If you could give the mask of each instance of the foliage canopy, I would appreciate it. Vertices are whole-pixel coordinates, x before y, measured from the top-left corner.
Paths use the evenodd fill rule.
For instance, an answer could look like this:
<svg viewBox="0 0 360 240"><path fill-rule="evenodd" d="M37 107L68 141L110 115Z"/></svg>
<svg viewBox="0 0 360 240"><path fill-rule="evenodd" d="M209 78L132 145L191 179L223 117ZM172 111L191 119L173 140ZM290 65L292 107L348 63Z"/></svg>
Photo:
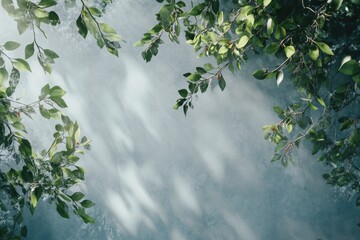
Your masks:
<svg viewBox="0 0 360 240"><path fill-rule="evenodd" d="M179 43L180 35L184 34L187 43L192 45L201 58L210 58L209 62L184 75L188 87L178 91L180 96L173 109L182 108L185 114L194 107L193 100L195 95L206 92L211 84L218 85L222 91L226 89L225 71L235 72L246 65L247 60L260 55L270 55L274 60L273 66L264 66L253 73L254 78L260 80L274 79L280 88L283 81L291 81L293 87L298 93L298 100L274 108L280 119L277 123L264 126L265 138L275 144L275 151L271 161L279 161L285 166L294 161L292 153L294 148L299 147L301 142L308 142L320 161L329 166L323 177L328 184L347 189L351 195L356 195L356 205L360 206L360 168L359 161L360 147L359 104L360 65L359 61L360 43L360 0L244 0L234 1L204 0L196 1L156 0L162 5L156 15L157 22L134 46L145 47L141 57L147 62L158 54L160 45L164 43L163 38L166 34L171 42ZM17 41L11 40L0 44L0 144L1 148L0 171L0 212L0 239L19 239L27 236L27 230L23 223L23 210L28 207L33 214L39 199L48 199L56 204L57 211L64 218L70 217L69 208L86 223L95 222L84 210L95 205L89 200L85 200L82 192L74 192L70 189L84 178L84 170L76 164L83 153L82 148L89 149L89 139L80 136L80 129L77 123L69 119L60 109L68 107L63 99L66 92L58 86L44 85L38 99L31 103L22 103L13 97L23 71L32 71L27 59L35 56L46 73L51 74L52 66L59 55L52 50L39 45L37 38L42 35L47 37L43 25L57 26L62 23L56 10L57 0L26 1L1 0L2 7L16 21L19 34L30 31L34 39L24 47L24 57L12 58L10 52L21 47ZM118 56L122 38L111 26L100 21L111 0L96 0L90 3L83 0L64 0L64 9L79 8L79 16L74 24L82 37L92 36L100 48L106 48L109 53ZM31 117L38 112L43 118L57 120L52 144L38 154L26 136L26 128L22 121L23 116Z"/></svg>

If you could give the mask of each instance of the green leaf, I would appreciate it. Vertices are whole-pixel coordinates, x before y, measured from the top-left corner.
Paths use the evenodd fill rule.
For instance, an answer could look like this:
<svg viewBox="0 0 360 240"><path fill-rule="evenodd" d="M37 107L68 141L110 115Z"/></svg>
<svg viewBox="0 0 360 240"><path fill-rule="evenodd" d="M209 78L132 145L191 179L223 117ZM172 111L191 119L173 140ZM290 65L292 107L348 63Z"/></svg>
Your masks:
<svg viewBox="0 0 360 240"><path fill-rule="evenodd" d="M74 201L78 201L82 199L85 195L84 193L80 192L76 192L69 197Z"/></svg>
<svg viewBox="0 0 360 240"><path fill-rule="evenodd" d="M349 139L349 143L354 146L358 146L360 143L360 128L356 128L353 132Z"/></svg>
<svg viewBox="0 0 360 240"><path fill-rule="evenodd" d="M38 3L40 6L49 7L53 6L57 4L56 0L42 0Z"/></svg>
<svg viewBox="0 0 360 240"><path fill-rule="evenodd" d="M334 54L331 49L326 43L322 42L316 42L316 44L322 52L328 55L334 55Z"/></svg>
<svg viewBox="0 0 360 240"><path fill-rule="evenodd" d="M179 93L181 97L186 98L188 94L188 91L185 89L180 89L182 90L178 90L178 94Z"/></svg>
<svg viewBox="0 0 360 240"><path fill-rule="evenodd" d="M268 74L268 72L264 69L258 69L260 70L256 70L253 74L253 75L256 79L261 80L265 79Z"/></svg>
<svg viewBox="0 0 360 240"><path fill-rule="evenodd" d="M0 68L0 87L8 78L8 73L5 67L1 67L3 68Z"/></svg>
<svg viewBox="0 0 360 240"><path fill-rule="evenodd" d="M83 22L86 26L87 29L95 39L99 39L100 37L99 31L97 27L97 24L88 12L84 9L82 12L82 18Z"/></svg>
<svg viewBox="0 0 360 240"><path fill-rule="evenodd" d="M350 119L347 120L341 124L340 129L341 131L345 130L349 128L353 125L354 121Z"/></svg>
<svg viewBox="0 0 360 240"><path fill-rule="evenodd" d="M44 49L44 52L46 56L52 59L54 59L59 58L59 55L53 51L49 49Z"/></svg>
<svg viewBox="0 0 360 240"><path fill-rule="evenodd" d="M78 30L79 34L84 38L86 38L88 31L88 30L82 19L82 15L78 15L80 16L78 17L76 23Z"/></svg>
<svg viewBox="0 0 360 240"><path fill-rule="evenodd" d="M317 100L320 104L321 105L324 107L326 107L325 101L320 97L318 97Z"/></svg>
<svg viewBox="0 0 360 240"><path fill-rule="evenodd" d="M74 213L76 213L83 219L84 223L95 223L95 220L93 218L86 214L84 209L81 208L79 209Z"/></svg>
<svg viewBox="0 0 360 240"><path fill-rule="evenodd" d="M224 45L220 47L218 51L219 54L224 54L228 52L228 48Z"/></svg>
<svg viewBox="0 0 360 240"><path fill-rule="evenodd" d="M66 137L66 149L68 150L72 150L74 147L74 142L72 137Z"/></svg>
<svg viewBox="0 0 360 240"><path fill-rule="evenodd" d="M319 51L318 47L317 47L314 45L309 48L309 53L308 53L310 58L315 61L318 59L319 55Z"/></svg>
<svg viewBox="0 0 360 240"><path fill-rule="evenodd" d="M68 210L68 208L67 204L59 199L58 200L57 207L56 209L60 216L62 216L64 218L70 218Z"/></svg>
<svg viewBox="0 0 360 240"><path fill-rule="evenodd" d="M25 59L27 59L31 57L34 53L34 42L30 44L28 44L25 48Z"/></svg>
<svg viewBox="0 0 360 240"><path fill-rule="evenodd" d="M291 133L293 129L293 125L289 123L287 125L286 123L286 128L289 134L290 133Z"/></svg>
<svg viewBox="0 0 360 240"><path fill-rule="evenodd" d="M56 103L59 107L64 108L68 107L67 106L67 105L64 100L60 97L50 97L51 100Z"/></svg>
<svg viewBox="0 0 360 240"><path fill-rule="evenodd" d="M84 208L89 208L95 205L96 204L89 200L85 200L80 203Z"/></svg>
<svg viewBox="0 0 360 240"><path fill-rule="evenodd" d="M288 58L292 57L295 53L296 51L294 47L292 46L286 46L284 49L286 57Z"/></svg>
<svg viewBox="0 0 360 240"><path fill-rule="evenodd" d="M88 7L88 9L93 16L100 17L102 16L102 12L98 9L94 7Z"/></svg>
<svg viewBox="0 0 360 240"><path fill-rule="evenodd" d="M248 43L249 39L249 37L245 35L243 36L239 39L239 40L236 45L237 48L243 48Z"/></svg>
<svg viewBox="0 0 360 240"><path fill-rule="evenodd" d="M23 226L21 229L20 233L22 237L26 238L27 236L28 231L26 226Z"/></svg>
<svg viewBox="0 0 360 240"><path fill-rule="evenodd" d="M273 110L279 115L284 113L284 110L279 106L273 106Z"/></svg>
<svg viewBox="0 0 360 240"><path fill-rule="evenodd" d="M30 203L33 208L36 208L38 201L38 200L34 191L31 191L30 196Z"/></svg>
<svg viewBox="0 0 360 240"><path fill-rule="evenodd" d="M224 20L224 15L223 11L219 11L221 12L218 12L217 17L218 18L217 21L218 25L222 25L222 24Z"/></svg>
<svg viewBox="0 0 360 240"><path fill-rule="evenodd" d="M279 49L280 48L280 44L277 42L273 42L269 43L264 49L264 52L268 54L275 54Z"/></svg>
<svg viewBox="0 0 360 240"><path fill-rule="evenodd" d="M116 30L108 24L104 23L99 23L100 28L103 32L108 33L116 33Z"/></svg>
<svg viewBox="0 0 360 240"><path fill-rule="evenodd" d="M50 98L60 98L66 94L66 93L62 88L58 86L55 86L53 87L49 90Z"/></svg>
<svg viewBox="0 0 360 240"><path fill-rule="evenodd" d="M46 84L46 85L42 87L41 92L41 96L44 98L48 95L50 94L50 88L49 84Z"/></svg>
<svg viewBox="0 0 360 240"><path fill-rule="evenodd" d="M12 61L12 62L14 66L14 68L16 68L18 70L27 70L31 72L31 70L30 66L25 60L18 58L17 58Z"/></svg>
<svg viewBox="0 0 360 240"><path fill-rule="evenodd" d="M222 76L222 74L219 78L219 85L221 90L224 91L224 90L226 86L226 82Z"/></svg>
<svg viewBox="0 0 360 240"><path fill-rule="evenodd" d="M355 83L360 84L360 74L356 75L355 74L352 78Z"/></svg>
<svg viewBox="0 0 360 240"><path fill-rule="evenodd" d="M121 36L118 34L112 33L108 33L110 34L106 34L106 38L111 41L115 41L116 42L121 41L123 40Z"/></svg>
<svg viewBox="0 0 360 240"><path fill-rule="evenodd" d="M271 2L271 0L264 0L263 3L264 8L268 6Z"/></svg>
<svg viewBox="0 0 360 240"><path fill-rule="evenodd" d="M351 76L356 74L360 72L360 66L359 62L358 62L354 60L350 60L348 61L347 61L340 66L339 71L344 74L349 75Z"/></svg>
<svg viewBox="0 0 360 240"><path fill-rule="evenodd" d="M16 49L21 45L18 43L13 41L9 41L4 44L4 48L9 51L11 51Z"/></svg>
<svg viewBox="0 0 360 240"><path fill-rule="evenodd" d="M48 110L47 109L42 106L44 105L39 105L39 109L40 113L44 118L49 119L50 119L51 116Z"/></svg>
<svg viewBox="0 0 360 240"><path fill-rule="evenodd" d="M12 125L15 129L26 132L25 126L20 122L17 121L17 122L12 123Z"/></svg>
<svg viewBox="0 0 360 240"><path fill-rule="evenodd" d="M60 24L60 19L56 12L52 11L51 12L50 10L49 15L48 17L51 25L55 26L59 24Z"/></svg>
<svg viewBox="0 0 360 240"><path fill-rule="evenodd" d="M141 47L145 45L145 42L142 40L138 40L140 41L134 42L136 43L132 46L137 47Z"/></svg>
<svg viewBox="0 0 360 240"><path fill-rule="evenodd" d="M205 66L204 67L206 71L210 71L214 69L215 68L211 65L213 64L207 63L203 65Z"/></svg>
<svg viewBox="0 0 360 240"><path fill-rule="evenodd" d="M201 77L201 76L198 72L194 72L196 73L193 73L187 77L188 80L193 81L198 81Z"/></svg>
<svg viewBox="0 0 360 240"><path fill-rule="evenodd" d="M27 29L29 25L29 23L25 20L19 19L21 20L17 20L17 27L19 34L20 35L24 33Z"/></svg>
<svg viewBox="0 0 360 240"><path fill-rule="evenodd" d="M37 18L44 18L48 17L49 13L44 10L40 8L35 8L37 9L33 10L33 12Z"/></svg>
<svg viewBox="0 0 360 240"><path fill-rule="evenodd" d="M32 154L32 149L31 145L29 141L25 139L22 139L20 143L19 150L20 153L24 156L31 156Z"/></svg>
<svg viewBox="0 0 360 240"><path fill-rule="evenodd" d="M310 109L315 110L315 111L318 110L318 106L317 108L312 102L307 103L309 104Z"/></svg>
<svg viewBox="0 0 360 240"><path fill-rule="evenodd" d="M206 4L202 3L195 6L195 7L190 10L189 14L192 16L198 16L203 10L205 6L205 5Z"/></svg>

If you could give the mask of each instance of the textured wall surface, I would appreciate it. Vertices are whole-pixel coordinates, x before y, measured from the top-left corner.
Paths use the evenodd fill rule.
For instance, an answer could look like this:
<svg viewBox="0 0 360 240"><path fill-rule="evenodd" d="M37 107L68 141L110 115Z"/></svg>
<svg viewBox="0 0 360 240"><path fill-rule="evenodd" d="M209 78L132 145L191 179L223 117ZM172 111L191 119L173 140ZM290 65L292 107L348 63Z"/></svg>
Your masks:
<svg viewBox="0 0 360 240"><path fill-rule="evenodd" d="M85 183L80 186L97 205L92 211L98 223L92 225L83 225L75 218L67 220L58 217L56 211L43 202L33 217L27 217L29 228L29 239L102 239L125 239L130 240L155 239L159 240L232 239L254 240L259 239L279 240L286 239L358 239L359 229L356 225L359 214L353 203L341 197L324 183L321 177L324 168L303 147L298 153L299 160L296 166L284 168L278 163L270 163L273 147L263 139L262 126L278 120L271 110L273 104L280 104L294 94L286 83L278 89L273 81L257 83L250 74L264 59L252 62L238 75L227 74L227 89L222 93L217 86L199 97L194 110L184 117L182 111L174 111L171 107L177 98L177 90L186 86L182 73L191 71L203 62L194 55L193 50L184 44L177 45L170 43L160 47L160 54L146 65L141 58L141 50L131 47L154 23L154 14L160 6L154 1L126 1L115 3L106 16L107 21L113 24L127 41L120 53L120 58L116 58L98 49L92 38L84 40L77 34L73 22L77 18L76 13L64 16L61 30L49 29L48 42L42 42L60 54L52 76L46 76L33 59L33 73L24 77L19 94L25 99L35 99L45 82L60 85L67 90L68 114L79 121L83 133L93 140L93 148L86 155L82 163L88 171ZM31 126L30 133L40 146L46 142L51 130L38 121L28 121ZM1 44L13 36L17 38L15 25L0 12ZM30 33L21 38L24 43L29 43Z"/></svg>

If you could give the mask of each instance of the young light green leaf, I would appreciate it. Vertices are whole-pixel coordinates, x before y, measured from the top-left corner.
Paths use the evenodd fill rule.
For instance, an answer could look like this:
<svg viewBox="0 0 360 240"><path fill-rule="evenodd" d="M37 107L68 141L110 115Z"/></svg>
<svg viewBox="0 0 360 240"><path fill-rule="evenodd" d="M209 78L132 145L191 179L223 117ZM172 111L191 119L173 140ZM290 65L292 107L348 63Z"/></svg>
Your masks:
<svg viewBox="0 0 360 240"><path fill-rule="evenodd" d="M271 2L271 0L264 0L263 2L263 6L264 8L268 6Z"/></svg>
<svg viewBox="0 0 360 240"><path fill-rule="evenodd" d="M92 15L93 15L97 17L101 17L102 16L102 12L98 9L94 7L88 7L88 9Z"/></svg>
<svg viewBox="0 0 360 240"><path fill-rule="evenodd" d="M309 48L309 52L308 54L311 59L315 61L318 59L319 55L319 51L318 46L317 48L314 44L313 46Z"/></svg>
<svg viewBox="0 0 360 240"><path fill-rule="evenodd" d="M215 68L211 65L213 64L207 63L203 65L205 66L204 67L206 71L210 71L214 69Z"/></svg>
<svg viewBox="0 0 360 240"><path fill-rule="evenodd" d="M217 21L218 25L222 25L222 24L224 20L224 15L223 11L220 11L217 15Z"/></svg>
<svg viewBox="0 0 360 240"><path fill-rule="evenodd" d="M274 26L275 26L272 18L269 18L267 22L267 26L266 24L267 29L267 33L270 35L272 34L274 30Z"/></svg>
<svg viewBox="0 0 360 240"><path fill-rule="evenodd" d="M136 43L132 46L137 47L141 47L145 45L145 42L142 40L138 40L140 41L134 42Z"/></svg>
<svg viewBox="0 0 360 240"><path fill-rule="evenodd" d="M31 191L30 196L30 203L33 208L36 208L38 201L38 200L34 191Z"/></svg>
<svg viewBox="0 0 360 240"><path fill-rule="evenodd" d="M289 45L291 46L286 46L284 49L286 57L288 58L292 57L295 53L296 51L294 47L294 46Z"/></svg>
<svg viewBox="0 0 360 240"><path fill-rule="evenodd" d="M321 106L322 105L324 107L326 107L326 104L324 100L320 97L318 97L317 100Z"/></svg>
<svg viewBox="0 0 360 240"><path fill-rule="evenodd" d="M224 54L228 52L228 48L224 45L223 46L222 45L218 51L219 54Z"/></svg>
<svg viewBox="0 0 360 240"><path fill-rule="evenodd" d="M16 129L21 131L26 132L25 126L21 123L22 122L17 121L13 123L12 122L12 126Z"/></svg>
<svg viewBox="0 0 360 240"><path fill-rule="evenodd" d="M33 10L33 12L37 18L44 18L48 17L49 13L44 10L40 8L35 8L37 9Z"/></svg>
<svg viewBox="0 0 360 240"><path fill-rule="evenodd" d="M293 125L291 123L287 123L289 124L286 124L286 128L289 134L290 133L291 133L293 129Z"/></svg>
<svg viewBox="0 0 360 240"><path fill-rule="evenodd" d="M198 81L201 77L202 76L198 73L196 72L194 73L193 73L187 77L188 80L193 81Z"/></svg>
<svg viewBox="0 0 360 240"><path fill-rule="evenodd" d="M16 68L18 70L27 70L31 72L31 70L30 65L24 60L19 58L15 58L17 59L12 60L12 62L14 66L14 68Z"/></svg>
<svg viewBox="0 0 360 240"><path fill-rule="evenodd" d="M318 110L318 106L317 108L312 102L307 103L309 104L310 109L315 110L315 111Z"/></svg>
<svg viewBox="0 0 360 240"><path fill-rule="evenodd" d="M277 86L279 86L283 80L284 79L284 75L283 71L278 71L276 77Z"/></svg>
<svg viewBox="0 0 360 240"><path fill-rule="evenodd" d="M328 55L334 55L334 54L331 49L326 43L322 42L316 42L316 44L322 52Z"/></svg>
<svg viewBox="0 0 360 240"><path fill-rule="evenodd" d="M239 40L236 45L237 48L243 48L247 44L249 40L248 36L244 35L245 36L242 36Z"/></svg>
<svg viewBox="0 0 360 240"><path fill-rule="evenodd" d="M108 33L115 33L116 35L116 30L109 25L110 24L103 23L99 23L100 28L103 32Z"/></svg>

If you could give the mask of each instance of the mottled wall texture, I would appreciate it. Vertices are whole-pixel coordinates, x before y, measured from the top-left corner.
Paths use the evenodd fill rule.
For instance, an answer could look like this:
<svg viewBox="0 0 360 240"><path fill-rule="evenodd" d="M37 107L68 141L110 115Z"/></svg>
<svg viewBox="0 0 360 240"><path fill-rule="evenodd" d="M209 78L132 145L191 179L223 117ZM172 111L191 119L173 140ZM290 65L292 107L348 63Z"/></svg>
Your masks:
<svg viewBox="0 0 360 240"><path fill-rule="evenodd" d="M83 225L74 216L71 220L61 219L54 208L42 201L34 216L28 215L29 239L63 240L68 239L184 240L225 240L273 240L306 239L341 240L359 239L359 210L340 193L326 185L321 178L324 168L303 146L298 152L298 163L285 169L278 163L270 163L273 147L263 139L262 126L278 120L271 107L275 104L280 105L294 94L286 82L278 88L272 80L258 83L249 74L266 59L259 59L244 66L244 70L234 76L228 73L227 89L223 93L217 87L200 96L195 103L195 108L185 118L181 110L175 111L172 106L178 96L177 90L186 86L182 74L203 63L184 42L179 45L168 43L160 47L160 54L146 65L141 57L141 49L132 48L132 44L155 23L154 14L159 7L157 1L115 1L105 17L121 34L126 40L118 59L97 48L93 39L83 40L76 32L74 22L77 17L75 13L64 16L60 29L49 29L48 39L42 42L61 55L54 67L54 75L46 75L33 59L33 72L23 79L19 95L24 99L35 99L45 82L60 85L69 92L65 98L69 104L68 114L78 121L84 134L91 138L93 147L81 163L87 170L87 180L80 186L97 205L90 211L98 222L93 225ZM1 11L0 18L0 42L18 37L15 25ZM40 144L47 141L47 135L52 133L41 121L28 121L31 126L30 134ZM25 43L32 37L25 34L20 40Z"/></svg>

